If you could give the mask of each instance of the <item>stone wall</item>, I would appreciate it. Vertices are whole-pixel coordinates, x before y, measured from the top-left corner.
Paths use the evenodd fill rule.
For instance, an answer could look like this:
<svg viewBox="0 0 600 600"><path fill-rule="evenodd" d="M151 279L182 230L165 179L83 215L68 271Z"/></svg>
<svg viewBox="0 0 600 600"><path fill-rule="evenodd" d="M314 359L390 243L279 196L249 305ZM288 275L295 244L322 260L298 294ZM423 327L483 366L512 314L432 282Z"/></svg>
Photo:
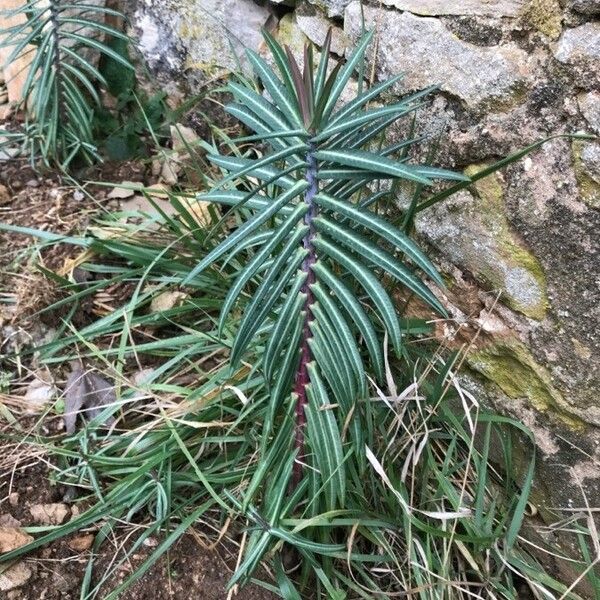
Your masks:
<svg viewBox="0 0 600 600"><path fill-rule="evenodd" d="M600 144L596 141L573 141L558 137L530 156L422 214L417 223L418 236L432 249L448 279L447 303L456 321L442 331L450 344L472 343L464 382L500 410L525 422L535 433L540 451L540 476L535 501L544 516L550 506L583 506L582 488L593 505L600 507L600 336L598 332L600 271L597 236L600 229ZM551 134L581 131L600 134L600 0L374 0L363 7L367 26L377 28L377 42L369 58L376 79L402 72L406 74L393 93L398 96L436 83L440 86L419 115L418 131L441 136L438 163L471 173L517 149ZM139 0L132 18L152 68L191 88L234 64L227 36L235 49L244 45L259 46L259 27L268 23L291 48L299 49L307 38L321 45L328 27L334 26L334 54L348 54L361 31L360 2L347 0L307 0L254 3L250 0Z"/></svg>

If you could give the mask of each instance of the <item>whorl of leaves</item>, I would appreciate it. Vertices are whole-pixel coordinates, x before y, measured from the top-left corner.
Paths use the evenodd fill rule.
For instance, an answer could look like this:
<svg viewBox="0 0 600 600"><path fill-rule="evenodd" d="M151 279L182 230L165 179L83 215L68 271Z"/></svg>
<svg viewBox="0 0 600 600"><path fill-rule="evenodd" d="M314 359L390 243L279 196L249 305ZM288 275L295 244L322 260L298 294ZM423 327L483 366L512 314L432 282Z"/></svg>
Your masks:
<svg viewBox="0 0 600 600"><path fill-rule="evenodd" d="M98 158L94 138L92 123L95 107L101 104L100 91L108 86L97 66L99 56L109 57L127 69L134 69L129 61L111 48L109 40L129 38L106 22L108 16L117 20L123 17L119 12L89 0L26 0L19 8L2 12L6 19L18 23L0 31L0 46L11 49L5 64L20 60L27 72L23 92L22 104L26 113L23 130L17 138L34 160L40 158L47 163L57 163L66 168L77 156L89 161ZM16 138L14 134L9 136L11 142Z"/></svg>
<svg viewBox="0 0 600 600"><path fill-rule="evenodd" d="M427 257L404 233L370 209L383 193L368 191L380 180L405 180L423 186L431 185L434 179L465 180L462 174L408 162L406 150L416 139L372 151L373 144L392 123L413 112L428 89L387 105L369 107L398 77L366 89L344 105L339 102L342 93L361 62L373 34L365 34L346 63L328 72L330 34L325 42L318 68L314 72L312 47L305 48L303 73L289 50L264 33L280 76L257 54L249 50L246 55L266 93L261 95L251 82L230 82L229 89L236 101L226 109L256 134L236 142L261 140L270 148L261 158L215 154L208 158L227 174L203 199L245 209L246 221L198 264L188 279L230 254L247 253L240 273L232 285L221 314L221 329L242 293L250 290L251 298L243 305L243 316L231 350L231 362L238 363L267 322L272 324L265 336L261 367L271 388L272 414L291 394L296 406L296 446L300 455L305 456L305 432L319 471L329 490L329 505L333 507L344 493L342 429L349 426L357 454L365 454L359 419L353 417L357 399L366 397L366 373L371 369L380 379L383 372L383 330L398 353L402 344L402 329L394 301L386 289L384 278L394 280L443 315L444 309L421 277L425 276L441 287L442 280ZM365 346L368 366L360 349Z"/></svg>

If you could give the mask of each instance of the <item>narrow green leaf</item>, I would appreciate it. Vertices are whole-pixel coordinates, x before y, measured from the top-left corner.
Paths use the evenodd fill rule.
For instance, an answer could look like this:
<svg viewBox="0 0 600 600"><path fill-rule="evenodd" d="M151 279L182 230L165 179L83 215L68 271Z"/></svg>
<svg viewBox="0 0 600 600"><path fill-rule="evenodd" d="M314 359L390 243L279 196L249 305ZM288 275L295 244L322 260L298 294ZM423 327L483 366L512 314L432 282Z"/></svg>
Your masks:
<svg viewBox="0 0 600 600"><path fill-rule="evenodd" d="M322 306L327 316L331 323L331 330L339 336L341 349L346 354L348 361L352 366L354 377L360 388L360 393L364 395L366 391L365 370L357 346L356 341L350 330L346 321L328 293L318 282L311 286L317 299Z"/></svg>
<svg viewBox="0 0 600 600"><path fill-rule="evenodd" d="M321 475L321 479L327 491L326 498L326 503L328 510L333 510L338 507L345 505L346 485L344 458L339 429L333 410L329 408L330 402L323 382L318 373L314 363L310 363L308 367L310 382L307 387L309 402L306 408L309 437L309 442L317 445L316 459Z"/></svg>
<svg viewBox="0 0 600 600"><path fill-rule="evenodd" d="M271 238L252 259L244 268L229 290L223 304L219 319L218 331L221 336L222 334L226 319L228 315L239 295L248 283L254 276L270 255L286 237L308 210L308 205L301 204L296 207L294 211L283 224L280 225ZM304 226L299 228L294 237L300 239L305 235L308 230L308 226Z"/></svg>
<svg viewBox="0 0 600 600"><path fill-rule="evenodd" d="M414 168L373 153L357 150L339 150L320 150L315 153L315 157L319 160L345 165L368 171L372 171L428 185L432 183L429 179L418 174Z"/></svg>
<svg viewBox="0 0 600 600"><path fill-rule="evenodd" d="M266 28L263 28L262 32L266 43L270 50L281 74L283 79L283 82L291 97L294 98L294 86L291 71L284 51L281 46L269 32ZM297 110L299 107L295 106Z"/></svg>
<svg viewBox="0 0 600 600"><path fill-rule="evenodd" d="M363 265L351 256L348 252L340 250L337 246L327 241L322 235L318 234L314 241L314 245L325 253L353 274L357 281L365 290L373 301L379 312L380 316L386 327L393 345L397 352L400 352L401 342L401 331L397 315L390 297L375 276Z"/></svg>
<svg viewBox="0 0 600 600"><path fill-rule="evenodd" d="M245 351L253 336L268 316L276 302L280 299L282 292L294 281L292 277L305 257L307 252L304 248L297 247L302 236L294 234L283 249L278 255L268 273L257 289L249 305L246 309L231 351L231 361L235 365Z"/></svg>
<svg viewBox="0 0 600 600"><path fill-rule="evenodd" d="M289 291L274 325L266 345L263 357L263 361L265 376L268 382L272 383L273 375L276 369L278 359L284 344L290 343L290 338L291 332L295 327L295 315L300 314L305 303L307 297L305 293L299 293L304 280L299 278L295 282L293 287Z"/></svg>
<svg viewBox="0 0 600 600"><path fill-rule="evenodd" d="M447 314L444 308L439 301L427 287L403 265L391 255L366 238L319 215L314 221L317 230L334 238L364 258L374 263L399 281L406 287L444 316Z"/></svg>
<svg viewBox="0 0 600 600"><path fill-rule="evenodd" d="M206 256L200 262L189 274L182 283L185 285L229 250L235 247L236 244L253 232L281 209L288 204L297 196L306 190L308 186L307 182L300 181L292 188L283 194L264 210L248 221L233 233L216 248Z"/></svg>
<svg viewBox="0 0 600 600"><path fill-rule="evenodd" d="M399 74L385 81L378 83L365 92L359 95L353 100L348 103L335 112L328 124L328 128L335 125L348 116L360 109L372 100L376 98L404 77L404 74Z"/></svg>
<svg viewBox="0 0 600 600"><path fill-rule="evenodd" d="M255 72L260 78L275 104L283 113L286 117L288 123L294 127L302 127L302 121L298 112L297 107L292 95L288 93L285 87L262 58L253 51L247 48L246 53L253 67Z"/></svg>
<svg viewBox="0 0 600 600"><path fill-rule="evenodd" d="M353 292L326 267L323 261L319 261L312 267L320 282L324 283L338 297L340 304L353 320L362 336L364 340L371 357L372 365L375 368L379 382L383 379L383 356L377 335L369 318L366 313L357 300Z"/></svg>
<svg viewBox="0 0 600 600"><path fill-rule="evenodd" d="M318 194L315 199L320 206L349 218L379 235L392 244L400 251L404 253L438 285L444 288L444 282L434 266L427 257L403 231L396 228L371 211L364 210L364 204L362 210L347 202L340 201L325 194Z"/></svg>
<svg viewBox="0 0 600 600"><path fill-rule="evenodd" d="M323 112L322 121L327 122L330 115L334 109L337 102L348 81L352 75L360 60L361 60L368 45L371 42L374 32L370 31L360 40L352 54L337 76L329 94Z"/></svg>

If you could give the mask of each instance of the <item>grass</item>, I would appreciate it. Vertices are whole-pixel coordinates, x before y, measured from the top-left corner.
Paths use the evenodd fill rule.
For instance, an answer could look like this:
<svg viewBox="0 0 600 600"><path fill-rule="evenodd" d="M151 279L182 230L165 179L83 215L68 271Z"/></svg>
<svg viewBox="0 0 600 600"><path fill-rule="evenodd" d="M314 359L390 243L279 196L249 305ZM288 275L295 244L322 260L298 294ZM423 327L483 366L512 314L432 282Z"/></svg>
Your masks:
<svg viewBox="0 0 600 600"><path fill-rule="evenodd" d="M534 473L534 446L530 432L518 422L487 412L460 384L456 374L462 357L424 341L408 344L400 364L386 364L387 389L372 388L360 407L366 419L365 444L350 461L353 436L348 427L343 434L343 456L347 477L332 484L345 486L344 507L321 512L311 500L324 492L310 475L290 496L288 483L293 463L291 403L272 411L259 365L263 348L257 346L240 368L233 372L226 363L238 314L233 312L223 337L217 336L217 314L239 265L234 259L222 271L208 270L179 287L201 257L216 245L231 222L214 214L211 227L201 226L183 197L172 197L175 214L135 215L108 214L84 235L62 240L82 248L77 264L94 278L83 285L46 271L63 288L67 296L43 311L70 307L54 340L36 350L42 362L54 369L75 360L115 383L118 400L98 417L83 424L73 436L52 438L12 428L3 436L8 445L33 454L44 453L53 466L53 479L71 487L85 511L61 527L35 528L36 541L1 557L6 562L94 523L100 528L92 550L97 551L112 537L127 531L129 542L105 573L95 574L93 553L82 586L80 598L112 600L144 574L192 527L200 523L217 538L226 536L239 546L239 560L229 588L256 580L257 567L262 566L260 585L288 599L309 597L341 599L392 597L405 594L422 599L495 598L544 598L581 598L573 587L557 580L538 563L523 530ZM600 590L597 571L598 537L590 516L581 513L556 527L573 532L581 548L582 560L564 557L593 589ZM161 541L139 568L110 592L105 591L114 574L151 535ZM104 314L77 330L70 318L86 298L103 298ZM179 303L161 312L151 311L152 298L173 290L184 292ZM109 300L119 286L127 289L128 299L114 307ZM427 333L426 322L405 322L416 332ZM61 240L39 232L46 244ZM110 414L117 419L109 428L103 425ZM15 409L4 403L3 414ZM520 471L514 467L528 457Z"/></svg>

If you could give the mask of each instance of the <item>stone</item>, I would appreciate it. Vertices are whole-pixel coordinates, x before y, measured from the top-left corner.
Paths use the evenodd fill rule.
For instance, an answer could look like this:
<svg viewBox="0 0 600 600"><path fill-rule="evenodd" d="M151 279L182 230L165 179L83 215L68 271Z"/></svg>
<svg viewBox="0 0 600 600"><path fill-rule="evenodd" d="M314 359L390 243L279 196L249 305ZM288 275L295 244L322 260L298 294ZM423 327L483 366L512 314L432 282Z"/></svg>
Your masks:
<svg viewBox="0 0 600 600"><path fill-rule="evenodd" d="M423 16L462 15L471 15L501 17L515 17L519 15L526 3L526 0L496 0L492 1L470 0L382 0L384 5Z"/></svg>
<svg viewBox="0 0 600 600"><path fill-rule="evenodd" d="M575 173L581 198L587 205L593 208L600 208L600 143L594 142L587 142L580 140L574 140L573 145L573 154Z"/></svg>
<svg viewBox="0 0 600 600"><path fill-rule="evenodd" d="M501 180L499 175L492 175L477 182L474 187L476 196L467 191L459 192L443 203L423 212L416 220L416 231L438 249L457 266L467 270L494 292L500 293L503 301L514 310L534 319L543 319L547 309L546 284L543 270L537 260L519 241L512 233L507 217ZM481 165L467 170L467 174L472 174L485 166Z"/></svg>
<svg viewBox="0 0 600 600"><path fill-rule="evenodd" d="M107 195L107 199L124 199L129 198L135 195L136 189L140 187L139 183L128 181L123 181L120 186L114 187Z"/></svg>
<svg viewBox="0 0 600 600"><path fill-rule="evenodd" d="M600 0L572 0L570 4L571 8L576 12L586 15L596 15L600 14Z"/></svg>
<svg viewBox="0 0 600 600"><path fill-rule="evenodd" d="M368 28L378 23L378 54L376 62L377 78L382 80L403 71L405 75L398 85L397 91L403 93L414 91L429 86L439 84L441 89L459 98L468 106L474 108L511 106L527 88L531 70L527 53L511 44L489 48L480 47L464 42L451 33L439 19L415 16L407 12L402 13L365 7L365 17ZM345 30L350 40L355 41L361 34L361 16L360 3L355 1L346 8Z"/></svg>
<svg viewBox="0 0 600 600"><path fill-rule="evenodd" d="M0 185L0 206L6 205L10 203L11 200L11 196L7 187L1 184Z"/></svg>
<svg viewBox="0 0 600 600"><path fill-rule="evenodd" d="M34 574L29 566L22 562L18 562L10 567L6 570L0 573L0 591L6 592L23 586L31 577Z"/></svg>
<svg viewBox="0 0 600 600"><path fill-rule="evenodd" d="M537 30L548 37L553 40L559 37L562 30L562 9L558 0L530 0L523 8L522 15L524 21L530 24Z"/></svg>
<svg viewBox="0 0 600 600"><path fill-rule="evenodd" d="M346 48L345 34L341 28L333 25L319 9L309 4L301 4L295 12L296 21L299 28L306 36L310 40L319 47L323 46L328 30L332 28L332 36L330 49L335 54L342 56L344 55Z"/></svg>
<svg viewBox="0 0 600 600"><path fill-rule="evenodd" d="M35 371L33 380L28 384L25 395L23 397L23 403L25 412L29 414L35 414L41 412L47 404L51 402L53 397L56 393L56 389L51 378L46 371Z"/></svg>
<svg viewBox="0 0 600 600"><path fill-rule="evenodd" d="M69 514L69 509L65 504L59 503L52 503L48 504L35 504L30 506L29 510L35 522L44 525L59 525L63 523Z"/></svg>
<svg viewBox="0 0 600 600"><path fill-rule="evenodd" d="M73 550L77 552L84 552L90 549L94 541L95 537L93 534L83 534L72 538L67 542L69 547Z"/></svg>
<svg viewBox="0 0 600 600"><path fill-rule="evenodd" d="M558 41L554 54L555 58L569 68L575 80L577 86L586 89L596 89L600 84L600 22L590 22L577 27L565 30Z"/></svg>
<svg viewBox="0 0 600 600"><path fill-rule="evenodd" d="M33 537L26 533L21 529L17 527L10 527L0 526L0 554L2 554L18 548L27 544L33 541Z"/></svg>
<svg viewBox="0 0 600 600"><path fill-rule="evenodd" d="M344 11L346 7L353 0L308 0L313 4L318 6L326 11L329 17L340 17L344 15Z"/></svg>
<svg viewBox="0 0 600 600"><path fill-rule="evenodd" d="M581 112L587 123L595 133L600 135L600 92L596 91L582 94L578 95L578 105Z"/></svg>
<svg viewBox="0 0 600 600"><path fill-rule="evenodd" d="M266 25L271 13L268 7L262 7L249 0L147 0L143 3L138 3L133 18L135 29L139 37L139 47L151 69L165 76L176 76L178 85L185 81L192 90L208 78L238 68L237 56L242 64L247 66L244 48L257 49L262 40L261 28Z"/></svg>

